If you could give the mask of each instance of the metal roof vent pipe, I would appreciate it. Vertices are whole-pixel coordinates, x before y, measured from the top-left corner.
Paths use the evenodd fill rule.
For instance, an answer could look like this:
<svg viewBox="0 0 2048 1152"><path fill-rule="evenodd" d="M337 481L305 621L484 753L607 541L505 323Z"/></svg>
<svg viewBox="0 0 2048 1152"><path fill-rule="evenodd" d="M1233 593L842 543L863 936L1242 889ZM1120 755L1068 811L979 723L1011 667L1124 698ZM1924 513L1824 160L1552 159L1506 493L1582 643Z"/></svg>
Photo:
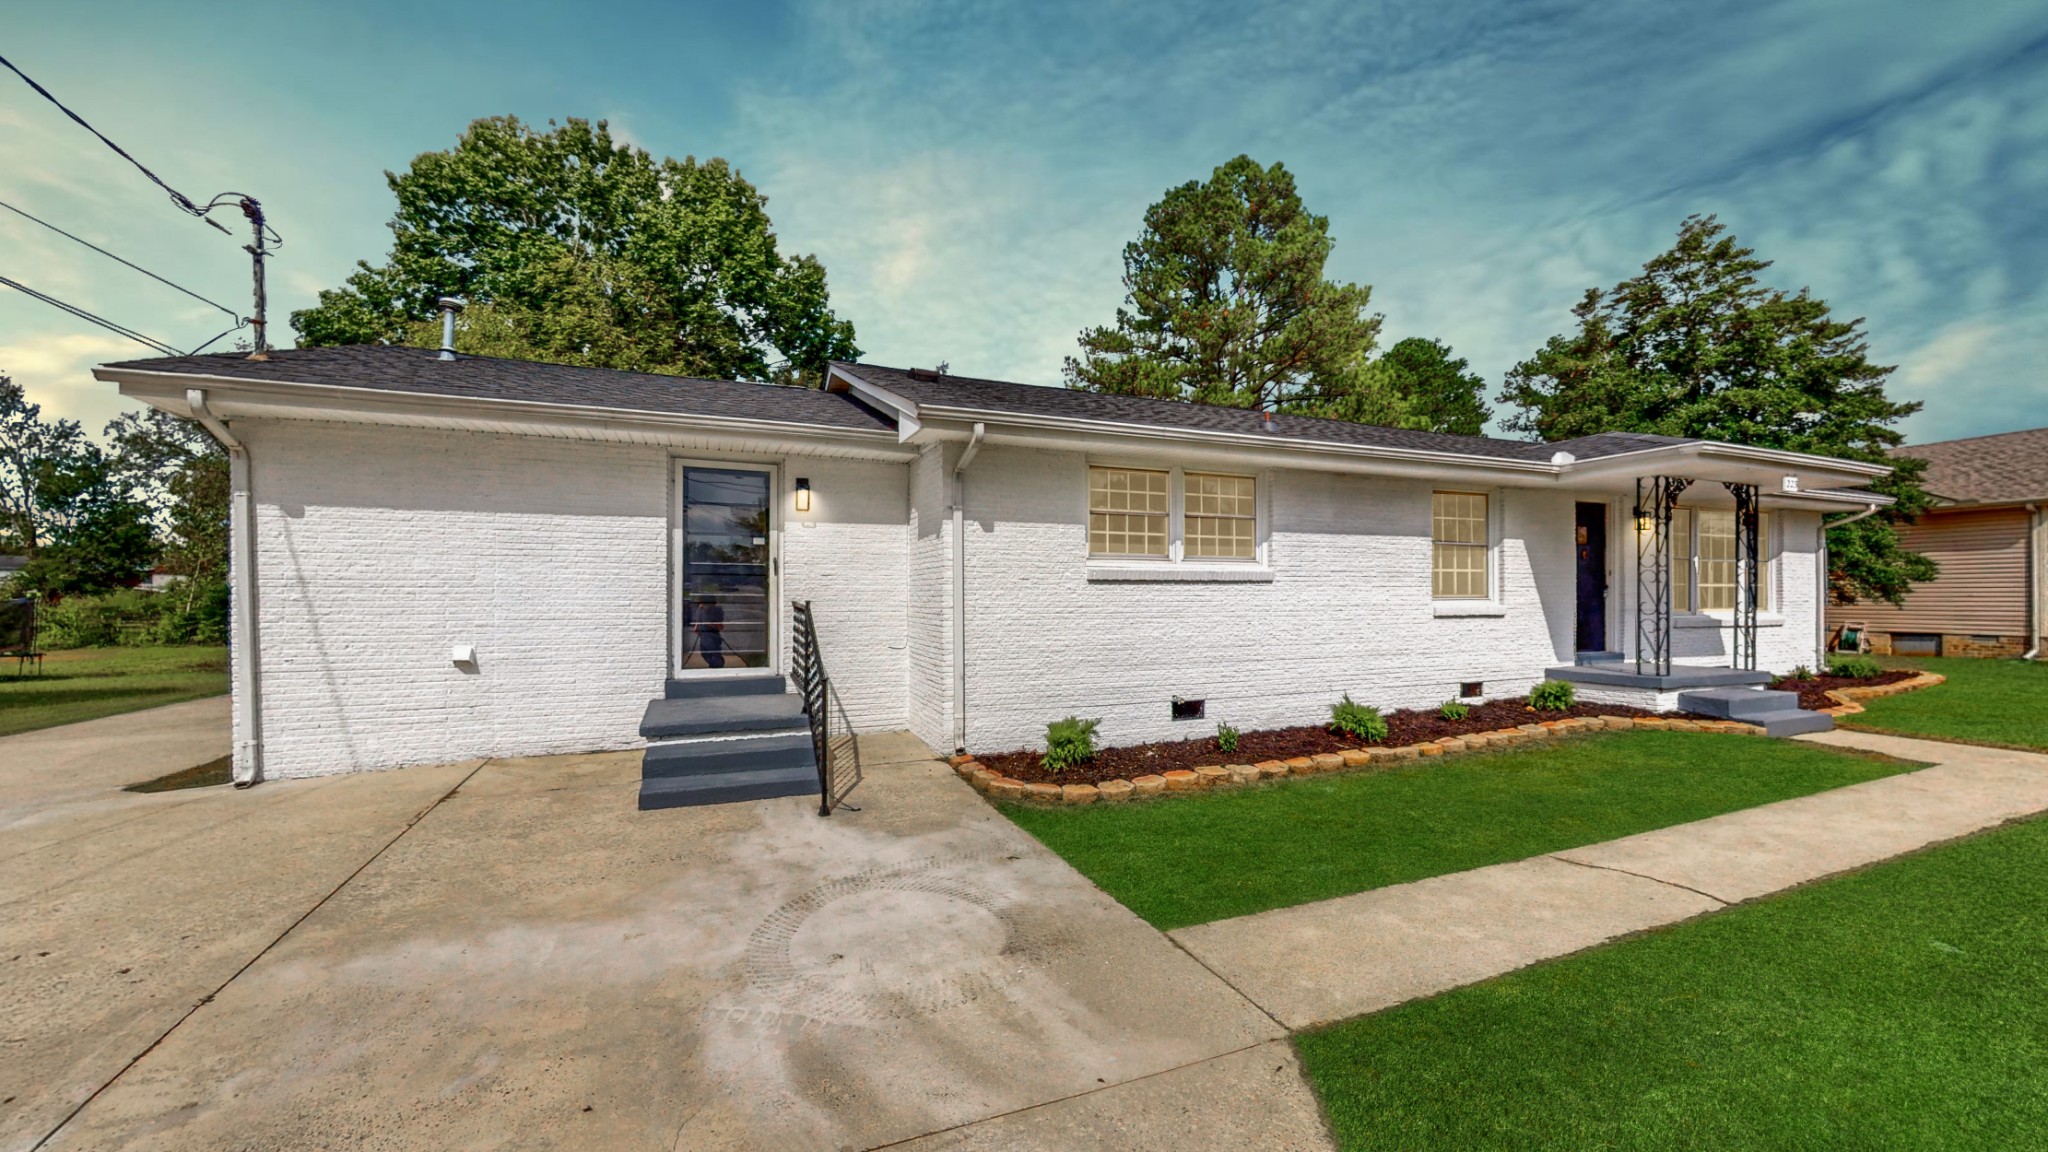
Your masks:
<svg viewBox="0 0 2048 1152"><path fill-rule="evenodd" d="M1276 426L1272 409L1262 404L1260 409L1262 418L1263 430L1268 433L1276 433Z"/></svg>
<svg viewBox="0 0 2048 1152"><path fill-rule="evenodd" d="M438 358L442 361L453 361L457 359L454 343L455 325L455 316L464 310L463 302L457 298L444 296L436 300L442 314L442 342Z"/></svg>

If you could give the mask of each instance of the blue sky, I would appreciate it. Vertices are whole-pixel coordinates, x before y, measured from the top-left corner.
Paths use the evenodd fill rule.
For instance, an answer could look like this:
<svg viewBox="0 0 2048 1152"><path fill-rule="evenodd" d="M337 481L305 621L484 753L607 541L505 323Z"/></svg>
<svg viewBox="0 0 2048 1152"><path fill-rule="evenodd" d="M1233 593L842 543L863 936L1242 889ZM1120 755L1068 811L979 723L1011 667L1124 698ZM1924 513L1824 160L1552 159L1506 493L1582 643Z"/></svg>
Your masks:
<svg viewBox="0 0 2048 1152"><path fill-rule="evenodd" d="M1107 320L1120 300L1120 252L1157 196L1240 152L1287 164L1337 240L1329 273L1370 285L1389 340L1420 334L1444 339L1492 381L1558 330L1585 287L1610 285L1666 246L1688 212L1714 212L1775 265L1774 283L1810 287L1845 316L1866 316L1875 358L1900 365L1893 394L1928 402L1906 430L1922 441L2048 424L2048 13L2039 3L1734 2L1700 5L1565 2L1252 4L1138 3L609 4L135 4L82 1L15 8L0 27L0 50L189 195L236 189L262 197L287 244L272 265L272 313L279 319L387 248L391 200L381 177L485 114L600 117L654 153L726 157L767 194L784 251L817 254L868 358L1053 385L1081 327ZM0 75L0 197L239 309L247 309L247 261L234 241L180 215L136 173L7 74ZM214 335L217 313L1 212L0 272L182 347ZM0 364L50 410L99 427L121 404L89 365L148 352L0 289Z"/></svg>

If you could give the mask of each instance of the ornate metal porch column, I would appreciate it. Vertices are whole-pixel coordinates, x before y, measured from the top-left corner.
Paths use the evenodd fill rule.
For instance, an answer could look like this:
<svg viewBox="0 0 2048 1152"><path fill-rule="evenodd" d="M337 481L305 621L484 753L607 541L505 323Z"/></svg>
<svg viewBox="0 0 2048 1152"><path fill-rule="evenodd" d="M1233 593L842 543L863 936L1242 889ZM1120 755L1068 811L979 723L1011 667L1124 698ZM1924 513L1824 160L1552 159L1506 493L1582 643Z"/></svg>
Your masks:
<svg viewBox="0 0 2048 1152"><path fill-rule="evenodd" d="M1671 674L1672 660L1671 629L1671 536L1672 510L1679 496L1693 483L1689 478L1661 477L1637 478L1634 514L1637 552L1635 609L1636 623L1635 661L1637 674L1665 676Z"/></svg>
<svg viewBox="0 0 2048 1152"><path fill-rule="evenodd" d="M1761 574L1760 501L1757 485L1723 482L1735 501L1736 599L1733 616L1733 634L1731 644L1731 668L1753 671L1757 666L1757 610Z"/></svg>

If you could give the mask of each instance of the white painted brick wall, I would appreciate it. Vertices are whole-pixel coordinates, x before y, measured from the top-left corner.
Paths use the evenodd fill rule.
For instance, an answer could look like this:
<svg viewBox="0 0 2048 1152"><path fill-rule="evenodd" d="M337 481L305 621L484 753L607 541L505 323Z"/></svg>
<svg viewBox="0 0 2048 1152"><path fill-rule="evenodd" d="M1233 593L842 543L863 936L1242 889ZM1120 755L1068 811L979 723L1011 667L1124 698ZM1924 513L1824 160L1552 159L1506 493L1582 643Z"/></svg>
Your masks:
<svg viewBox="0 0 2048 1152"><path fill-rule="evenodd" d="M848 720L861 731L901 730L909 725L907 580L909 567L908 490L909 468L899 464L795 456L784 463L786 492L799 475L812 481L812 512L798 513L786 495L782 551L783 603L811 599L825 664ZM782 636L789 636L786 618Z"/></svg>
<svg viewBox="0 0 2048 1152"><path fill-rule="evenodd" d="M639 715L661 688L667 656L667 455L662 449L342 424L237 422L251 446L257 513L261 694L265 776L279 778L461 759L623 747L636 743ZM449 659L455 644L475 644L479 667L467 672Z"/></svg>
<svg viewBox="0 0 2048 1152"><path fill-rule="evenodd" d="M957 449L949 454L941 445L928 446L909 467L909 505L908 546L910 550L906 612L908 639L909 728L929 746L943 752L952 750L952 558L948 487L951 481L949 460L957 458Z"/></svg>
<svg viewBox="0 0 2048 1152"><path fill-rule="evenodd" d="M642 710L662 689L669 661L670 452L659 447L309 422L237 423L252 447L257 499L260 647L265 775L280 778L489 756L531 755L636 746ZM907 723L907 466L807 457L783 461L783 647L790 599L811 598L846 717L861 730L901 729ZM798 518L787 500L797 474L814 481L813 513ZM449 659L454 644L475 644L479 666L467 672Z"/></svg>
<svg viewBox="0 0 2048 1152"><path fill-rule="evenodd" d="M968 745L985 751L1040 744L1046 722L1071 713L1103 720L1099 738L1110 744L1208 735L1220 719L1246 728L1321 722L1341 693L1384 707L1433 705L1454 695L1460 680L1484 680L1491 695L1525 691L1548 665L1570 658L1573 593L1570 494L1516 490L1503 496L1503 618L1437 618L1430 599L1430 483L1294 471L1270 473L1273 583L1089 583L1086 570L1086 461L1083 455L1002 448L983 450L968 475ZM1208 700L1207 721L1171 722L1168 701L1176 694Z"/></svg>

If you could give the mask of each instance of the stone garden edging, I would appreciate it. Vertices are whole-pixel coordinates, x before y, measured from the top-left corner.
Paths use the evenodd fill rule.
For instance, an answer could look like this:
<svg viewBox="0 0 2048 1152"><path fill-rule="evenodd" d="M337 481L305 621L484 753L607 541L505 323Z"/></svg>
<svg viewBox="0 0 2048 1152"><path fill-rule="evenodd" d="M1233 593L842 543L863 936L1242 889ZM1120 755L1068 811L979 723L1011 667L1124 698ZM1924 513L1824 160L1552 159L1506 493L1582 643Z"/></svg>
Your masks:
<svg viewBox="0 0 2048 1152"><path fill-rule="evenodd" d="M1760 735L1761 727L1732 721L1604 716L1546 721L1401 747L1358 749L1256 764L1212 765L1091 784L1028 783L1002 775L966 755L952 757L949 762L957 774L977 790L996 800L1073 805L1148 799L1167 794L1242 787L1265 780L1378 767L1479 750L1520 746L1582 732L1637 729Z"/></svg>
<svg viewBox="0 0 2048 1152"><path fill-rule="evenodd" d="M1884 685L1830 689L1824 694L1840 703L1836 706L1820 710L1829 715L1839 717L1857 714L1866 711L1859 701L1898 694L1943 683L1946 678L1940 674L1924 672L1912 678Z"/></svg>

